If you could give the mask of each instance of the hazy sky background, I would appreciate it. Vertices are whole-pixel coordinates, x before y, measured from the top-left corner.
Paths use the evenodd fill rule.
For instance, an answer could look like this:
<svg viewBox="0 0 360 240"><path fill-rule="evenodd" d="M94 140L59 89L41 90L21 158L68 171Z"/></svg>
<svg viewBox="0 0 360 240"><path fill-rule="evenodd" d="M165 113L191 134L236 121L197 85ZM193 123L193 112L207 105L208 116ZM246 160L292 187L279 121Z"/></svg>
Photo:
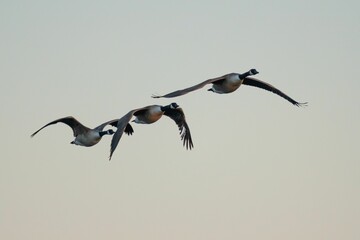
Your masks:
<svg viewBox="0 0 360 240"><path fill-rule="evenodd" d="M145 1L15 1L0 1L0 98L1 102L0 201L0 239L8 239L210 239L300 239L339 239L354 240L360 238L360 173L359 154L360 26L359 1ZM51 120L71 115L87 126L94 127L108 120L120 117L132 109L152 104L168 104L176 101L184 110L191 130L195 147L193 151L183 149L176 125L167 117L151 125L134 125L135 135L123 137L110 163L108 159L111 137L107 136L96 146L88 148L68 144L73 140L71 129L63 124L52 125L31 139L30 134ZM162 94L231 72L244 72L255 67L260 73L257 77L274 85L298 101L309 101L308 108L298 108L279 97L263 90L245 86L228 95L216 95L203 89L175 99L152 99L150 94Z"/></svg>

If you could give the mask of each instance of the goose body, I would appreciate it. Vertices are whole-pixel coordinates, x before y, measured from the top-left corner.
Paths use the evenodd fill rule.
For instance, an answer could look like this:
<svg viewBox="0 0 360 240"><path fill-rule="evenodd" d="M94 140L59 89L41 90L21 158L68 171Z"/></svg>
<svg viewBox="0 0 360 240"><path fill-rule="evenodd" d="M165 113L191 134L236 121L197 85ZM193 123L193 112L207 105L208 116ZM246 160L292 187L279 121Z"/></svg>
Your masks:
<svg viewBox="0 0 360 240"><path fill-rule="evenodd" d="M115 133L111 129L103 131L105 126L110 125L116 127L119 119L112 120L104 123L98 126L93 129L86 127L73 117L69 116L55 120L49 123L42 127L30 136L33 137L41 130L46 127L60 122L65 124L72 128L75 139L70 143L76 145L88 147L92 146L96 144L101 140L104 135L111 135ZM133 134L133 130L130 125L126 125L125 132L129 135Z"/></svg>
<svg viewBox="0 0 360 240"><path fill-rule="evenodd" d="M229 74L224 76L224 80L217 81L213 82L213 84L211 88L207 90L217 93L222 94L229 93L233 92L239 88L243 81L240 74L235 73L231 73Z"/></svg>
<svg viewBox="0 0 360 240"><path fill-rule="evenodd" d="M164 106L156 105L152 105L141 108L135 109L130 111L119 120L117 124L117 129L115 133L112 138L111 145L109 160L110 160L120 140L127 125L129 125L130 120L134 117L133 122L141 124L151 124L157 121L164 115L169 117L174 120L180 130L181 140L183 140L183 144L186 148L191 150L193 146L190 130L186 121L184 113L182 109L175 103L171 103L170 105Z"/></svg>
<svg viewBox="0 0 360 240"><path fill-rule="evenodd" d="M252 69L242 74L236 73L232 73L224 75L220 77L209 79L205 81L191 87L180 90L175 91L162 96L158 95L154 95L151 97L156 98L171 98L187 94L188 93L202 88L206 85L208 84L212 84L212 87L207 90L217 93L221 94L226 93L230 93L236 90L242 83L243 79L247 77L248 76L258 74L257 70L256 69Z"/></svg>
<svg viewBox="0 0 360 240"><path fill-rule="evenodd" d="M77 145L87 147L92 146L96 144L100 141L102 137L98 131L91 129L88 130L90 131L87 131L81 134L77 135L74 141L70 143ZM105 131L104 135L106 134L110 135L114 133L112 130L107 130L109 131Z"/></svg>
<svg viewBox="0 0 360 240"><path fill-rule="evenodd" d="M155 105L151 106L150 105L147 109L140 111L134 112L135 119L132 121L139 124L149 124L153 123L157 121L163 116L164 112L161 108L161 106Z"/></svg>
<svg viewBox="0 0 360 240"><path fill-rule="evenodd" d="M215 93L222 94L230 93L235 91L242 85L246 85L255 87L263 89L272 92L285 99L291 103L296 106L302 106L308 103L301 103L296 101L278 89L271 85L267 83L249 76L258 74L258 71L256 69L252 69L242 74L236 73L231 73L224 75L220 77L209 79L203 82L198 84L191 87L180 90L175 91L161 96L157 95L151 96L154 98L171 98L187 94L188 93L199 89L203 87L208 84L212 84L212 87L207 91L211 91Z"/></svg>

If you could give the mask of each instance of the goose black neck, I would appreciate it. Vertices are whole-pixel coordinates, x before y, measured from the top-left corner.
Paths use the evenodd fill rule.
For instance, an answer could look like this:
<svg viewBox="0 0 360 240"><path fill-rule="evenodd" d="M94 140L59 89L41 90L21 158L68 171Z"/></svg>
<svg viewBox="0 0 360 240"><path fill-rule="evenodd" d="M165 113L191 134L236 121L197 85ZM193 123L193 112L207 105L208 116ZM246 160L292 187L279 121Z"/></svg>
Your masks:
<svg viewBox="0 0 360 240"><path fill-rule="evenodd" d="M162 112L164 112L170 108L169 106L161 106L160 108Z"/></svg>
<svg viewBox="0 0 360 240"><path fill-rule="evenodd" d="M100 137L101 137L105 135L111 135L110 131L108 129L107 131L103 131L99 132Z"/></svg>
<svg viewBox="0 0 360 240"><path fill-rule="evenodd" d="M246 77L250 76L250 71L246 72L242 74L239 74L239 78L242 79L246 78Z"/></svg>

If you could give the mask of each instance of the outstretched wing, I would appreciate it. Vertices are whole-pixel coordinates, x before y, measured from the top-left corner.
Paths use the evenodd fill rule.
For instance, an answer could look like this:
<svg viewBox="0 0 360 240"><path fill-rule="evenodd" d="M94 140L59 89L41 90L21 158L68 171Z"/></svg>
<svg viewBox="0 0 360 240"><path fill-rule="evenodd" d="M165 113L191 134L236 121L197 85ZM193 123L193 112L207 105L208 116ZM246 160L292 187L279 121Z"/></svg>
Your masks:
<svg viewBox="0 0 360 240"><path fill-rule="evenodd" d="M169 117L173 120L174 120L180 130L181 140L183 140L183 146L186 146L186 150L187 149L191 150L193 148L193 144L191 135L190 130L186 121L184 111L180 108L173 109L169 108L165 110L164 115L165 115Z"/></svg>
<svg viewBox="0 0 360 240"><path fill-rule="evenodd" d="M175 91L162 96L156 95L151 96L154 98L171 98L187 94L188 93L199 89L203 87L208 84L213 83L217 81L221 81L225 79L227 75L222 76L217 78L209 79L203 82L198 84L191 87L180 90Z"/></svg>
<svg viewBox="0 0 360 240"><path fill-rule="evenodd" d="M148 107L144 107L144 108L135 109L128 112L128 113L118 120L117 125L116 124L117 129L115 133L112 138L110 152L109 160L110 160L124 132L130 132L129 128L131 128L132 132L133 132L131 125L130 126L129 122L133 116L137 111L140 111L147 108Z"/></svg>
<svg viewBox="0 0 360 240"><path fill-rule="evenodd" d="M55 120L47 124L32 134L31 137L35 136L39 131L46 127L50 125L57 124L55 123L61 122L67 125L72 128L74 137L84 132L89 130L89 128L88 128L83 125L73 117L71 116L67 117L66 117Z"/></svg>
<svg viewBox="0 0 360 240"><path fill-rule="evenodd" d="M108 121L96 127L95 130L101 131L103 130L105 126L110 125L114 127L118 127L117 126L119 119L113 119L115 120ZM124 132L128 135L132 135L134 131L131 125L128 123L125 128Z"/></svg>
<svg viewBox="0 0 360 240"><path fill-rule="evenodd" d="M272 92L282 97L290 102L294 105L299 106L306 106L307 104L307 102L301 103L298 102L293 99L278 89L271 85L267 83L257 79L249 77L246 77L243 82L242 84L256 87L261 88L268 91Z"/></svg>

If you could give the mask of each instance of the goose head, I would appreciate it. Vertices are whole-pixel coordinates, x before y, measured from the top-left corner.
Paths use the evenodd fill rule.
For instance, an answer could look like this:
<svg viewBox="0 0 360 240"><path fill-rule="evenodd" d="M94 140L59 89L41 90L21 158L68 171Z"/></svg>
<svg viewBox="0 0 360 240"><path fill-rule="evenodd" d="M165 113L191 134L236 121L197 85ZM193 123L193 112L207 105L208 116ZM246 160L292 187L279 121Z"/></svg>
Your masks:
<svg viewBox="0 0 360 240"><path fill-rule="evenodd" d="M249 70L249 75L255 75L259 73L256 69L253 69Z"/></svg>
<svg viewBox="0 0 360 240"><path fill-rule="evenodd" d="M176 103L171 103L171 104L163 106L160 106L161 111L164 112L170 109L176 109L180 106Z"/></svg>
<svg viewBox="0 0 360 240"><path fill-rule="evenodd" d="M114 134L115 133L112 129L108 129L110 130L107 130L107 134L110 135Z"/></svg>
<svg viewBox="0 0 360 240"><path fill-rule="evenodd" d="M179 107L180 106L176 103L172 103L168 106L172 109L175 109Z"/></svg>

